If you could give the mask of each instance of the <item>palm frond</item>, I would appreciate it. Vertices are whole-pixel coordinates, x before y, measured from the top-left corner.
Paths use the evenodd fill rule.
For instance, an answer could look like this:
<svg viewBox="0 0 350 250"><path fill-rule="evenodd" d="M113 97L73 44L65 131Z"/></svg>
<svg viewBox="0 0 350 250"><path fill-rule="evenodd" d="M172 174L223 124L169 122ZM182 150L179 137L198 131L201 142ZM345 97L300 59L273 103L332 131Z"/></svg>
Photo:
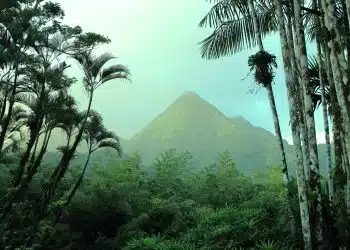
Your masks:
<svg viewBox="0 0 350 250"><path fill-rule="evenodd" d="M31 110L33 111L36 110L36 109L38 102L37 98L33 95L31 94L27 94L21 93L23 94L17 94L15 97L15 102L26 106L27 107Z"/></svg>
<svg viewBox="0 0 350 250"><path fill-rule="evenodd" d="M97 57L91 57L92 61L92 64L89 70L94 78L96 78L97 77L99 73L102 69L105 64L111 60L117 58L112 55L113 54L108 53L104 53Z"/></svg>
<svg viewBox="0 0 350 250"><path fill-rule="evenodd" d="M250 49L257 45L257 37L254 28L253 18L250 15L245 17L224 22L219 25L209 37L200 42L201 48L201 56L206 59L216 59L224 56L231 55L246 49ZM277 31L277 24L274 13L274 8L270 7L262 12L258 12L257 16L262 36L264 37L272 32Z"/></svg>
<svg viewBox="0 0 350 250"><path fill-rule="evenodd" d="M125 66L120 64L116 64L101 70L100 77L102 80L111 75L116 74L121 74L119 73L128 74L129 76L130 72L129 69Z"/></svg>
<svg viewBox="0 0 350 250"><path fill-rule="evenodd" d="M266 87L272 83L275 75L274 76L273 68L277 68L276 56L270 54L266 51L260 51L255 54L249 57L248 61L248 65L250 68L250 72L254 71L254 77L257 84L260 84Z"/></svg>
<svg viewBox="0 0 350 250"><path fill-rule="evenodd" d="M237 19L248 14L248 8L247 1L245 0L241 0L237 1L233 0L218 0L209 2L216 2L215 4L203 18L199 23L199 27L210 27L210 28L219 26L221 23L226 22L230 20Z"/></svg>
<svg viewBox="0 0 350 250"><path fill-rule="evenodd" d="M122 156L122 151L120 143L115 141L104 141L100 142L95 150L102 148L111 148L115 149L118 153L119 156Z"/></svg>
<svg viewBox="0 0 350 250"><path fill-rule="evenodd" d="M112 80L118 79L131 81L129 77L130 75L127 73L116 73L112 74L104 78L98 83L94 86L94 90L95 89L105 83Z"/></svg>

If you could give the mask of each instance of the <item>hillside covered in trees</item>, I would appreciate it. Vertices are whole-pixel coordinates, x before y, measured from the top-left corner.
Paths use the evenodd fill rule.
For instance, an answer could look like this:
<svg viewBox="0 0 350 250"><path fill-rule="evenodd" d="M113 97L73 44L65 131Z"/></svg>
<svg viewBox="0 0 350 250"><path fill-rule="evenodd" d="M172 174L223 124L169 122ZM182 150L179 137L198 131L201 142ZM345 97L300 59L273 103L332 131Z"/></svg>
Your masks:
<svg viewBox="0 0 350 250"><path fill-rule="evenodd" d="M201 54L204 59L216 59L255 47L260 50L246 59L256 83L267 95L272 115L275 134L254 126L242 117L229 117L191 91L184 94L128 141L121 140L117 134L106 127L102 117L93 107L101 86L118 82L132 82L131 71L112 53L101 53L99 49L112 41L104 35L86 31L79 26L66 25L63 21L65 14L59 2L43 0L1 0L0 5L0 185L0 249L30 250L61 249L185 250L256 249L350 249L350 123L349 44L350 2L325 0L304 2L297 0L287 1L271 0L214 0L211 7L198 26L214 28L214 32L201 42ZM274 84L275 70L278 66L284 69L284 81L277 84L286 84L293 147L283 140L275 100ZM265 50L263 38L275 32L279 34L283 65L277 65L277 58ZM314 114L317 108L323 113L326 144L323 152L317 144ZM70 92L71 86L82 85L87 98L86 107L81 108ZM72 65L78 66L83 76L79 80L67 72ZM315 56L307 52L309 39L316 50ZM330 132L334 139L331 147Z"/></svg>

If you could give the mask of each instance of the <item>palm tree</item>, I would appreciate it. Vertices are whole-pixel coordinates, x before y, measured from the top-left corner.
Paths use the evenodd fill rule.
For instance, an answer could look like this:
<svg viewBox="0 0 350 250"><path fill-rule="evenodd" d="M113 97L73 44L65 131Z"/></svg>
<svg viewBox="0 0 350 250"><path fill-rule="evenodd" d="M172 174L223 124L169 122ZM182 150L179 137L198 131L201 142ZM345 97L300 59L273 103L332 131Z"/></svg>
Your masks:
<svg viewBox="0 0 350 250"><path fill-rule="evenodd" d="M200 22L200 28L208 24L210 27L215 26L216 28L213 34L201 42L202 44L202 57L210 59L215 59L232 53L238 52L244 48L249 48L257 44L259 49L258 53L250 57L248 63L252 71L255 71L255 80L257 84L261 84L267 91L275 129L276 137L277 135L281 157L283 182L287 188L289 181L288 170L283 141L280 128L272 85L274 75L272 68L277 66L274 56L265 51L263 45L262 36L276 29L273 13L273 7L269 5L259 5L258 11L252 0L248 0L247 3L243 1L219 1ZM244 37L240 34L247 34ZM287 190L288 197L290 196Z"/></svg>
<svg viewBox="0 0 350 250"><path fill-rule="evenodd" d="M52 131L56 128L60 128L64 127L68 124L74 124L77 116L79 116L74 98L68 95L65 91L61 91L54 97L48 102L47 109L50 111L46 114L43 131L44 135L43 141L41 147L37 156L35 158L34 151L33 154L34 161L28 166L27 170L26 181L23 185L28 185L31 180L36 173L38 168L42 161L43 157L46 152L47 148L51 135Z"/></svg>
<svg viewBox="0 0 350 250"><path fill-rule="evenodd" d="M20 182L30 155L32 149L41 132L45 119L46 114L49 112L48 106L50 101L58 91L67 89L72 84L72 80L65 75L64 72L68 67L65 62L63 62L57 65L49 65L45 59L44 65L39 68L33 67L32 66L28 67L26 80L31 83L26 87L30 94L19 95L18 101L22 98L25 102L26 106L31 108L32 113L28 121L28 125L30 136L27 146L27 148L21 159L19 166L19 175L15 184L16 187Z"/></svg>
<svg viewBox="0 0 350 250"><path fill-rule="evenodd" d="M327 149L327 159L328 180L329 184L328 187L329 201L332 201L334 197L334 190L333 175L331 154L330 131L329 127L328 116L329 116L328 111L330 108L329 106L331 105L330 100L329 85L327 77L325 68L324 61L319 40L317 42L317 57L311 57L309 60L309 75L310 83L312 87L313 91L312 96L314 104L313 105L315 110L319 105L322 105L323 118L324 122L325 137Z"/></svg>
<svg viewBox="0 0 350 250"><path fill-rule="evenodd" d="M115 57L108 53L103 54L95 58L91 53L83 53L85 54L78 55L74 57L80 64L82 67L85 75L83 80L84 86L89 95L89 100L88 105L84 119L81 124L77 134L72 145L67 148L64 152L60 161L56 169L50 178L50 181L53 186L52 187L47 194L52 193L64 175L67 169L69 164L73 157L77 147L82 139L83 134L90 112L92 104L94 93L97 88L106 83L112 80L119 79L129 79L130 73L127 67L123 65L118 64L110 66L104 68L105 65ZM45 190L42 196L42 198L45 194Z"/></svg>
<svg viewBox="0 0 350 250"><path fill-rule="evenodd" d="M56 224L59 220L61 216L63 209L67 207L70 203L76 192L80 186L82 182L88 166L92 153L102 148L111 148L116 150L119 156L123 154L120 146L119 137L115 133L107 131L103 125L102 118L97 112L91 110L90 114L89 119L86 123L84 131L84 135L83 137L88 147L88 154L82 171L74 185L70 191L63 205L56 216Z"/></svg>
<svg viewBox="0 0 350 250"><path fill-rule="evenodd" d="M275 0L276 15L278 23L281 43L282 52L284 67L286 82L290 114L293 140L293 142L295 149L296 157L296 161L297 169L296 167L298 192L300 211L302 230L304 242L304 249L312 249L311 235L311 231L309 218L308 201L306 193L306 183L304 173L304 169L302 159L302 154L300 138L299 117L298 110L297 112L298 103L297 103L299 92L297 92L294 84L296 81L293 76L292 67L290 58L292 58L293 50L288 43L287 33L286 30L285 19L281 2L279 0Z"/></svg>

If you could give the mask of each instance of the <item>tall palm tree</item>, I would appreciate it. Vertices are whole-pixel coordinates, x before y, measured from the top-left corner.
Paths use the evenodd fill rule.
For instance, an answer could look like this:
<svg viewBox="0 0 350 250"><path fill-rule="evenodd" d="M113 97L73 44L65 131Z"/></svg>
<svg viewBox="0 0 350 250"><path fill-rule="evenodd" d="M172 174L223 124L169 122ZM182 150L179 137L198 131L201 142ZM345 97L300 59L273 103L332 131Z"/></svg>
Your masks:
<svg viewBox="0 0 350 250"><path fill-rule="evenodd" d="M329 85L327 77L326 70L319 40L317 40L317 57L311 57L309 60L309 79L311 79L310 83L312 87L313 91L312 95L314 104L313 105L315 110L319 105L322 105L322 109L324 124L327 157L326 160L327 161L328 183L329 183L328 188L329 201L332 201L334 197L334 191L333 174L331 153L330 132L328 119L329 115L330 105L331 105L330 100Z"/></svg>
<svg viewBox="0 0 350 250"><path fill-rule="evenodd" d="M248 62L252 72L255 71L255 79L257 84L261 84L267 91L271 110L273 117L273 121L281 155L281 166L283 181L286 187L289 182L288 170L283 141L280 128L278 116L272 85L274 73L272 72L273 66L277 68L275 57L265 51L262 40L264 35L276 29L273 12L273 7L269 5L261 5L257 8L252 0L246 1L219 1L200 22L200 27L208 25L211 27L214 26L215 30L213 34L201 42L202 46L202 57L210 59L215 59L219 57L235 53L245 48L250 48L254 45L258 45L259 52L251 57Z"/></svg>
<svg viewBox="0 0 350 250"><path fill-rule="evenodd" d="M29 159L31 151L40 134L46 115L49 111L47 108L51 98L58 92L56 91L64 90L69 87L72 83L71 79L65 76L64 72L68 66L64 62L57 65L51 65L45 60L42 66L37 67L33 66L29 66L26 70L28 75L24 78L29 84L24 88L26 92L17 96L16 101L24 104L31 109L31 115L29 116L28 125L30 137L25 151L19 164L19 175L15 183L16 187L20 182L25 169L25 167Z"/></svg>
<svg viewBox="0 0 350 250"><path fill-rule="evenodd" d="M304 106L306 117L306 123L307 127L309 144L311 169L310 174L310 189L313 193L314 197L316 198L314 204L316 212L315 217L315 231L317 247L323 247L324 243L324 235L323 230L324 226L323 224L322 207L321 186L319 168L318 153L315 124L313 113L313 108L311 94L311 88L308 73L308 63L303 18L302 19L301 0L294 0L293 4L295 27L295 47L300 68L301 84L303 89L304 99Z"/></svg>
<svg viewBox="0 0 350 250"><path fill-rule="evenodd" d="M22 185L28 185L31 180L36 173L38 168L42 161L43 157L46 152L47 148L52 132L55 128L59 128L63 127L67 124L73 124L75 121L78 114L75 101L73 97L68 95L65 91L61 91L49 101L47 107L49 111L46 115L44 125L43 132L44 130L44 136L42 144L38 154L34 159L32 163L28 165L26 179Z"/></svg>
<svg viewBox="0 0 350 250"><path fill-rule="evenodd" d="M91 110L89 119L86 124L83 137L88 147L88 154L82 171L78 178L66 197L63 205L56 215L56 224L59 220L61 216L63 209L67 207L70 203L75 194L80 186L82 182L88 166L92 153L102 148L110 148L116 150L116 151L120 157L122 154L122 150L120 145L119 138L115 133L107 131L103 124L102 117L95 111Z"/></svg>
<svg viewBox="0 0 350 250"><path fill-rule="evenodd" d="M296 167L297 179L298 193L300 210L302 230L304 242L304 249L312 249L311 230L309 218L308 201L306 193L306 183L304 173L304 169L302 159L302 155L301 144L300 140L299 115L297 110L298 104L297 102L299 93L297 92L294 84L296 79L294 79L292 69L291 61L293 50L289 45L287 35L285 22L285 18L281 2L278 0L274 0L276 11L276 15L278 23L280 36L285 75L287 90L289 107L291 122L293 142L295 149L296 157L296 161L297 169Z"/></svg>
<svg viewBox="0 0 350 250"><path fill-rule="evenodd" d="M95 90L104 84L112 80L119 79L124 79L129 80L130 73L127 67L123 65L119 64L114 65L110 66L104 68L105 65L113 59L116 58L108 53L103 54L97 57L93 56L92 53L83 53L85 54L78 55L74 57L80 64L82 66L84 73L84 78L83 80L84 86L89 95L89 100L88 105L84 119L80 127L72 145L67 148L64 152L60 161L53 174L51 175L50 180L52 187L47 194L49 195L47 202L50 198L58 184L64 175L67 169L69 164L72 159L77 148L82 138L86 123L88 119L92 105L93 98ZM44 190L42 197L44 197L46 192Z"/></svg>
<svg viewBox="0 0 350 250"><path fill-rule="evenodd" d="M348 62L346 62L342 48L342 38L337 18L335 3L330 0L321 0L321 6L324 13L324 22L328 32L332 35L329 42L330 56L330 64L332 71L335 91L342 116L342 130L344 141L343 151L345 152L346 158L345 162L350 162L350 121L349 98L349 93ZM346 164L347 181L346 198L347 215L350 219L350 166ZM346 1L348 14L349 16L348 6L349 8L348 1Z"/></svg>

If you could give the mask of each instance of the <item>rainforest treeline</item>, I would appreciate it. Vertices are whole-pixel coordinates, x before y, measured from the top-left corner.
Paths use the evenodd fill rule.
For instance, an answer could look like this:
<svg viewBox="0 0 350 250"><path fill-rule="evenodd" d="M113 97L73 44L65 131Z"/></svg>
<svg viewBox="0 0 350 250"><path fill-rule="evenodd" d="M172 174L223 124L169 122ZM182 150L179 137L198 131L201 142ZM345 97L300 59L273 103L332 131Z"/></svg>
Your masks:
<svg viewBox="0 0 350 250"><path fill-rule="evenodd" d="M63 23L64 11L59 3L43 0L2 0L0 4L0 179L2 184L0 190L0 249L7 249L262 249L348 249L350 245L349 225L350 213L350 83L349 49L350 45L350 0L283 1L279 0L212 0L212 7L198 25L213 28L213 33L201 42L202 58L215 59L257 47L259 51L246 59L257 84L266 90L270 105L281 158L280 167L267 167L268 174L245 176L237 170L229 152L224 152L215 163L202 166L203 171L192 171L188 164L192 157L190 153L170 150L157 157L150 166L143 166L140 155L124 155L118 136L104 126L102 116L92 108L93 99L101 85L132 80L128 66L120 64L113 54L97 52L100 47L111 42L107 36L81 30L80 26L70 26ZM278 66L284 69L285 80L276 84L286 84L290 121L296 162L295 166L288 166L282 138L273 89L275 71ZM322 109L327 148L327 159L320 159L318 154L314 114L316 109ZM44 162L52 134L58 130L66 137L65 143L56 149L60 160L55 164ZM264 36L279 35L283 65L277 65L277 58L264 49ZM116 158L105 166L93 166L88 170L90 158L95 151L112 151ZM82 84L88 97L86 110L79 110L75 99L68 91L73 84ZM87 149L86 162L81 166L73 166L72 161L83 143ZM83 79L75 79L67 71L73 65L78 65L83 75ZM320 176L319 161L327 161L328 176ZM316 55L308 53L309 46L315 46ZM295 178L287 174L292 168L296 173ZM333 146L331 148L330 133L333 133Z"/></svg>

